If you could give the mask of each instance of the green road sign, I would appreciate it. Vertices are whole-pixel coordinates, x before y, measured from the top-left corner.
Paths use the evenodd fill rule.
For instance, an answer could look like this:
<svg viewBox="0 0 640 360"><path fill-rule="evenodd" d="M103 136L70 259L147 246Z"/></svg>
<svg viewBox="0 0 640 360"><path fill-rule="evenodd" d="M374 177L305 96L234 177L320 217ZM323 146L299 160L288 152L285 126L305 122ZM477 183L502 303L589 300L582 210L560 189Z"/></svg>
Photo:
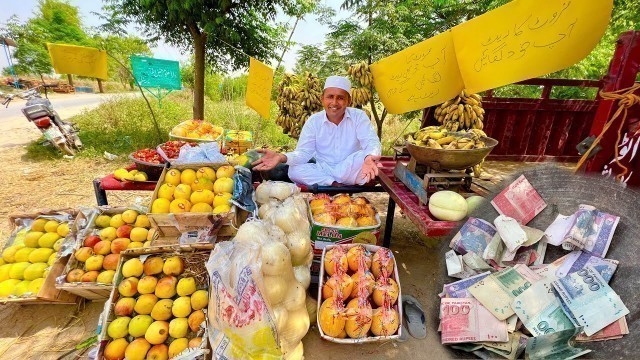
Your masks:
<svg viewBox="0 0 640 360"><path fill-rule="evenodd" d="M134 76L142 87L151 88L158 88L170 90L181 90L181 81L179 65L178 61L165 60L146 57L134 56L130 57Z"/></svg>

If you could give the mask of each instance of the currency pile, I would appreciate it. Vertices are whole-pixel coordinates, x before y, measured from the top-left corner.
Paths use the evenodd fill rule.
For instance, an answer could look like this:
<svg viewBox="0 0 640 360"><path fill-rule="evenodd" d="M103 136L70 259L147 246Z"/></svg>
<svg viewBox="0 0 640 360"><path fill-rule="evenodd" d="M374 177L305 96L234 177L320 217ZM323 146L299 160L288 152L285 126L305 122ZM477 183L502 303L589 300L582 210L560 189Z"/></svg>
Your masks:
<svg viewBox="0 0 640 360"><path fill-rule="evenodd" d="M629 333L625 315L629 314L629 310L609 284L619 264L617 260L605 258L619 220L617 216L600 211L593 206L581 205L573 215L561 215L543 231L525 225L515 219L532 220L546 205L529 182L520 178L517 186L510 186L504 194L500 194L491 202L500 214L493 222L471 217L451 240L450 249L445 256L448 275L461 280L444 285L441 295L440 321L441 343L463 350L482 358L499 358L516 359L525 351L525 359L569 359L578 357L591 351L574 345L584 342L618 339ZM550 263L543 263L548 244L572 251ZM523 192L523 188L529 198L519 200L512 192Z"/></svg>
<svg viewBox="0 0 640 360"><path fill-rule="evenodd" d="M428 126L406 136L407 142L415 145L428 147L436 149L463 150L482 148L486 147L484 140L487 135L483 131L478 129L464 130L452 132L441 126Z"/></svg>
<svg viewBox="0 0 640 360"><path fill-rule="evenodd" d="M279 107L279 113L276 118L276 123L283 128L283 132L294 138L298 138L300 134L302 127L310 115L323 109L321 100L322 94L322 81L314 74L307 72L301 76L297 76L293 74L285 74L282 80L278 86L278 95L276 102Z"/></svg>
<svg viewBox="0 0 640 360"><path fill-rule="evenodd" d="M485 110L482 107L482 98L477 94L468 94L463 90L460 94L453 99L447 101L435 109L435 119L449 131L456 131L466 129L478 129L482 130L484 126L483 122Z"/></svg>

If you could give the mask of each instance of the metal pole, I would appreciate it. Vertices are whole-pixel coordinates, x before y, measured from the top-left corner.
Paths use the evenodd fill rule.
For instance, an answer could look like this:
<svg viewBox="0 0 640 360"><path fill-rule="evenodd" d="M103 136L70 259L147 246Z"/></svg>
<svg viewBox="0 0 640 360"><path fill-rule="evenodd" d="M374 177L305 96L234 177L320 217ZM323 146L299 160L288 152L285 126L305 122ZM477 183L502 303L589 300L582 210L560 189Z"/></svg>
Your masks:
<svg viewBox="0 0 640 360"><path fill-rule="evenodd" d="M10 49L6 42L4 38L2 38L5 51L5 54L13 80L14 87L17 88L19 87L18 81L17 77L13 68L13 64L12 62Z"/></svg>

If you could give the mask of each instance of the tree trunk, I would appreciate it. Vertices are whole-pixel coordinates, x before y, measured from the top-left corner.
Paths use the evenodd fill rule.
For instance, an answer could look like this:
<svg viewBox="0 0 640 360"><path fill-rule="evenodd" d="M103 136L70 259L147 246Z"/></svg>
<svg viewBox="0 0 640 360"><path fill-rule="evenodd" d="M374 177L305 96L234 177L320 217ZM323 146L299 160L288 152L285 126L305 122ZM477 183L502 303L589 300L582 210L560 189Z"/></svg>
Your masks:
<svg viewBox="0 0 640 360"><path fill-rule="evenodd" d="M69 85L74 86L73 79L72 75L71 74L67 74L68 80Z"/></svg>
<svg viewBox="0 0 640 360"><path fill-rule="evenodd" d="M98 78L95 80L97 80L99 91L100 93L104 93L104 91L102 81L102 80Z"/></svg>
<svg viewBox="0 0 640 360"><path fill-rule="evenodd" d="M193 119L204 119L204 87L205 65L205 48L206 34L199 34L194 37L195 72L194 81L194 88Z"/></svg>

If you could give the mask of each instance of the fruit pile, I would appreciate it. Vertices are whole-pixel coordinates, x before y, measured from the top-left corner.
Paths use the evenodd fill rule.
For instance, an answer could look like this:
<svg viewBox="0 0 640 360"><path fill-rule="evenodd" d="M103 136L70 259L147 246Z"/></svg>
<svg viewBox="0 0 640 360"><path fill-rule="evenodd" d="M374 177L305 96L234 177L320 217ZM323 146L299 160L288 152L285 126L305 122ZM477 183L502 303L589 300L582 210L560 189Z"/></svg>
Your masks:
<svg viewBox="0 0 640 360"><path fill-rule="evenodd" d="M157 190L157 198L152 202L151 213L180 213L189 212L221 214L231 211L231 202L234 185L233 177L235 170L231 165L224 165L216 170L210 167L203 167L196 170L192 169L170 169L166 172L164 181Z"/></svg>
<svg viewBox="0 0 640 360"><path fill-rule="evenodd" d="M84 240L81 247L75 251L74 257L77 262L69 261L66 283L92 283L111 284L120 259L120 253L126 249L146 247L150 245L150 224L146 215L140 214L134 210L127 210L120 214L111 216L104 214L97 216L95 220L95 229Z"/></svg>
<svg viewBox="0 0 640 360"><path fill-rule="evenodd" d="M69 224L43 218L37 218L31 225L30 229L18 232L12 245L5 248L0 259L0 298L5 298L12 295L21 296L28 293L37 294L42 286L51 266L55 263L57 252L61 246L64 239L69 233Z"/></svg>
<svg viewBox="0 0 640 360"><path fill-rule="evenodd" d="M223 128L202 120L187 120L177 125L171 130L170 135L189 139L208 140L217 140L223 132Z"/></svg>
<svg viewBox="0 0 640 360"><path fill-rule="evenodd" d="M321 285L322 295L321 304L318 315L319 324L325 334L330 337L342 339L349 337L355 339L361 339L371 336L390 336L397 333L400 323L399 314L396 305L400 292L399 284L394 277L395 261L392 253L389 249L380 247L371 247L367 248L361 245L338 245L327 251L324 255L324 280Z"/></svg>
<svg viewBox="0 0 640 360"><path fill-rule="evenodd" d="M129 171L128 169L120 168L113 172L114 178L120 181L148 181L148 176L145 172L134 169Z"/></svg>
<svg viewBox="0 0 640 360"><path fill-rule="evenodd" d="M108 360L121 359L171 359L188 348L197 348L201 346L206 315L204 311L208 304L208 291L206 271L199 269L208 257L208 253L198 253L183 256L151 256L143 260L139 258L132 258L124 262L121 268L123 279L117 286L118 293L113 312L116 317L108 324L107 333L110 340L104 349L104 358Z"/></svg>
<svg viewBox="0 0 640 360"><path fill-rule="evenodd" d="M153 164L163 164L165 161L155 149L150 149L146 148L148 149L143 149L135 151L132 155L133 158L140 161Z"/></svg>
<svg viewBox="0 0 640 360"><path fill-rule="evenodd" d="M278 86L278 96L276 102L279 107L279 113L276 119L276 123L283 128L283 132L294 138L298 138L300 134L302 127L308 118L313 114L323 109L321 100L323 88L322 81L314 74L305 71L305 74L299 77L293 74L285 74L282 81Z"/></svg>
<svg viewBox="0 0 640 360"><path fill-rule="evenodd" d="M484 110L481 103L482 99L478 94L467 94L464 90L456 98L449 100L437 107L435 111L435 119L449 131L456 131L464 129L483 129Z"/></svg>
<svg viewBox="0 0 640 360"><path fill-rule="evenodd" d="M197 146L197 144L178 140L168 141L158 146L163 151L166 158L171 159L177 159L179 156L180 150L183 146L188 144L193 147Z"/></svg>
<svg viewBox="0 0 640 360"><path fill-rule="evenodd" d="M325 194L319 194L310 199L309 204L313 219L316 224L343 227L347 228L368 227L378 225L379 222L376 216L376 211L367 198L361 197L352 198L346 194L338 194L332 198Z"/></svg>
<svg viewBox="0 0 640 360"><path fill-rule="evenodd" d="M407 136L406 139L409 143L420 146L424 146L436 149L465 150L483 148L487 146L482 138L486 138L486 134L481 129L471 129L467 131L463 130L455 132L449 132L445 127L429 126Z"/></svg>

